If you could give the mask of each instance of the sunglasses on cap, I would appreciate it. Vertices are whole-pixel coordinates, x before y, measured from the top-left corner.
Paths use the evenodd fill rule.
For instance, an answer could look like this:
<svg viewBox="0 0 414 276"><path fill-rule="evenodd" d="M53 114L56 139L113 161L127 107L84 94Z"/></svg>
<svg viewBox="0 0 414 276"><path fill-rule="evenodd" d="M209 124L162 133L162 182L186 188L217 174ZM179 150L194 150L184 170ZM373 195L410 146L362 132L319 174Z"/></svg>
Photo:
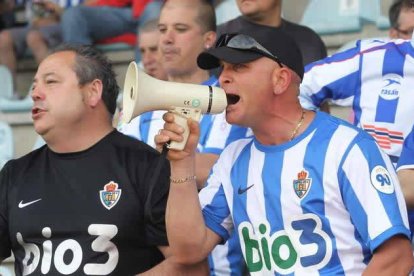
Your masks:
<svg viewBox="0 0 414 276"><path fill-rule="evenodd" d="M243 34L224 34L219 37L216 43L215 48L224 47L240 50L247 50L255 52L267 57L277 62L280 67L284 67L283 66L279 58L274 55L268 50L260 44L253 38L247 35Z"/></svg>

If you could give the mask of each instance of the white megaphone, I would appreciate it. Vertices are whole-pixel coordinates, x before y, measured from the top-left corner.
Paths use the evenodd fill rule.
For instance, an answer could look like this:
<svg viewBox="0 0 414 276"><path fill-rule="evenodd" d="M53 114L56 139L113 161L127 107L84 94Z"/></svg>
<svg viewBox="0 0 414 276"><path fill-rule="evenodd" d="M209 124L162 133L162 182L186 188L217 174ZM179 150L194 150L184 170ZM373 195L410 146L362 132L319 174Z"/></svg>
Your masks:
<svg viewBox="0 0 414 276"><path fill-rule="evenodd" d="M123 96L123 110L122 119L123 123L128 123L135 117L145 112L157 110L166 110L174 113L176 123L181 125L185 130L183 135L184 139L182 142L172 142L167 145L168 148L173 149L182 150L184 147L188 138L189 130L187 120L189 118L199 121L202 113L208 114L210 113L215 114L223 112L227 105L227 100L226 95L223 89L211 86L171 82L159 80L148 75L139 69L136 62L131 62L128 67L124 83Z"/></svg>

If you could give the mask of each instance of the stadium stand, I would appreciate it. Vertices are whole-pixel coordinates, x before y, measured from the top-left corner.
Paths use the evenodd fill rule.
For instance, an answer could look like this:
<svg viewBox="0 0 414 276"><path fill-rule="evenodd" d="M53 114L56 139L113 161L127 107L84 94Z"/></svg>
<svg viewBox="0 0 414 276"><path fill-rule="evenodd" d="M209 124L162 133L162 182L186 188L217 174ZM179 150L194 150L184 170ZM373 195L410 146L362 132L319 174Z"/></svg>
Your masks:
<svg viewBox="0 0 414 276"><path fill-rule="evenodd" d="M14 152L14 143L12 131L11 127L5 122L1 122L0 120L0 169L3 167L6 162L12 158L13 158Z"/></svg>
<svg viewBox="0 0 414 276"><path fill-rule="evenodd" d="M300 23L311 28L320 34L327 34L353 32L357 32L361 30L361 22L359 16L359 4L358 0L351 0L347 1L341 0L337 1L327 0L311 0L304 12L303 17Z"/></svg>
<svg viewBox="0 0 414 276"><path fill-rule="evenodd" d="M2 84L0 90L0 99L9 99L12 97L13 93L13 82L11 73L7 67L3 65L0 65L0 83Z"/></svg>

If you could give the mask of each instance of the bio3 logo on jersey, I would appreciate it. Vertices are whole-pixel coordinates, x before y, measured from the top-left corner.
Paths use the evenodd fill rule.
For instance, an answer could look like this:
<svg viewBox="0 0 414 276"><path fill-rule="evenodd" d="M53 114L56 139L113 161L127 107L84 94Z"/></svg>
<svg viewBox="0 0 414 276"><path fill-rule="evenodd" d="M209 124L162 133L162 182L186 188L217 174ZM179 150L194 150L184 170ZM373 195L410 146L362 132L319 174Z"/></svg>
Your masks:
<svg viewBox="0 0 414 276"><path fill-rule="evenodd" d="M322 230L322 224L320 218L313 214L304 214L290 220L286 225L286 229L275 232L270 236L270 226L267 221L260 224L256 232L250 222L244 222L240 224L238 228L243 254L249 270L252 274L256 273L260 275L266 272L276 272L282 274L288 274L297 271L316 271L324 267L330 260L332 256L332 242L327 233Z"/></svg>
<svg viewBox="0 0 414 276"><path fill-rule="evenodd" d="M23 260L23 275L29 275L36 271L39 265L41 274L49 274L52 263L59 273L65 275L71 274L76 272L80 273L79 270L83 260L83 253L81 245L75 239L68 239L56 244L51 242L52 230L48 227L42 228L42 234L46 239L42 244L41 249L38 245L31 243L26 243L23 236L19 231L16 235L17 241L25 249L25 257ZM90 246L94 252L103 252L108 255L106 263L88 263L83 266L83 273L87 275L108 275L115 269L118 263L119 253L116 245L111 242L118 232L117 226L104 224L91 224L88 228L88 233L93 236L97 236L92 242ZM72 256L71 260L67 261L67 256Z"/></svg>
<svg viewBox="0 0 414 276"><path fill-rule="evenodd" d="M380 92L380 97L386 100L393 100L398 98L399 96L399 92L401 85L402 77L396 74L387 74L383 76L383 84L382 88Z"/></svg>

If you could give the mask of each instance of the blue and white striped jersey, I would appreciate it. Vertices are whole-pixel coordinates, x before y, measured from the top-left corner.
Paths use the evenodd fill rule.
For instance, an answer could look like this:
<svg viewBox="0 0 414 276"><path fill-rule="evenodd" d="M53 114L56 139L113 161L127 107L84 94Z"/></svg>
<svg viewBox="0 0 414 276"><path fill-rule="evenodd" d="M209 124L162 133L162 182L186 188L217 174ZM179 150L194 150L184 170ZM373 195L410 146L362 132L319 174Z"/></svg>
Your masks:
<svg viewBox="0 0 414 276"><path fill-rule="evenodd" d="M370 135L348 123L318 111L314 120L304 132L292 141L276 146L261 145L254 137L239 140L231 144L223 151L210 176L206 187L200 193L200 200L206 225L225 240L233 233L237 235L247 265L252 275L282 275L294 273L294 275L361 275L376 248L392 236L399 234L410 236L404 199L392 164Z"/></svg>
<svg viewBox="0 0 414 276"><path fill-rule="evenodd" d="M343 106L352 106L355 116L355 124L370 133L381 147L390 157L395 164L401 152L403 141L410 131L414 124L414 103L413 99L414 93L414 49L409 41L397 40L388 42L377 40L364 40L357 43L356 47L308 65L305 69L306 72L300 90L300 99L302 106L308 109L315 109L324 99L330 99L333 103Z"/></svg>
<svg viewBox="0 0 414 276"><path fill-rule="evenodd" d="M414 127L406 138L405 138L402 151L397 166L397 171L403 169L414 169Z"/></svg>
<svg viewBox="0 0 414 276"><path fill-rule="evenodd" d="M204 114L200 121L200 137L198 147L198 151L202 153L210 153L219 155L226 146L237 139L253 136L251 130L243 127L228 124L225 119L225 112L222 113L214 115ZM217 246L209 256L209 263L211 270L211 275L241 275L243 267L243 258L236 238L230 240L226 244ZM125 134L136 138L154 147L155 147L154 137L163 126L164 122L162 116L166 111L155 111L145 113L135 118L128 124L124 124L119 127L119 131ZM206 85L218 86L218 82L217 78L213 76L202 84Z"/></svg>

